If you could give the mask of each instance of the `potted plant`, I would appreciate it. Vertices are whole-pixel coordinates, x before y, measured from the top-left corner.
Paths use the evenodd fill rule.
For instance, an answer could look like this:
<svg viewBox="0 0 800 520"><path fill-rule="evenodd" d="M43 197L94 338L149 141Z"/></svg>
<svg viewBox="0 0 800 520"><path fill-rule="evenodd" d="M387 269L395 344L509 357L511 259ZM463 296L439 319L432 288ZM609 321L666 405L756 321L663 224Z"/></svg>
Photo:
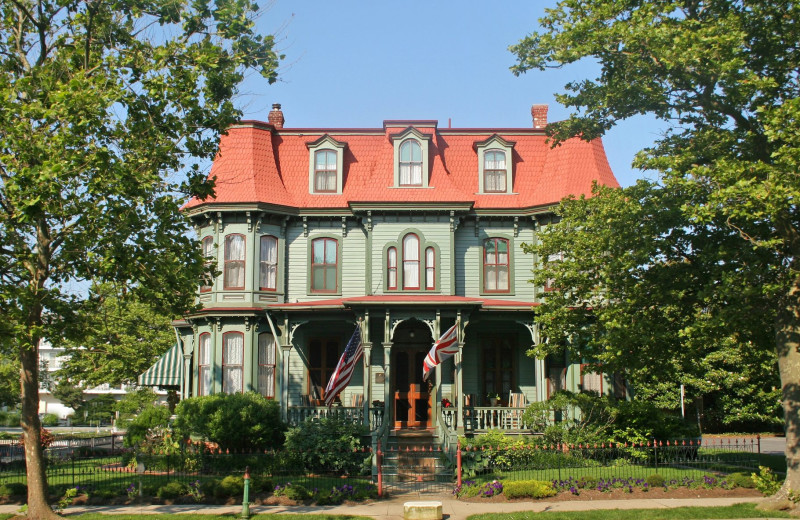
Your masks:
<svg viewBox="0 0 800 520"><path fill-rule="evenodd" d="M491 392L487 393L487 399L489 400L490 406L497 406L500 400L500 396L498 393L494 392Z"/></svg>

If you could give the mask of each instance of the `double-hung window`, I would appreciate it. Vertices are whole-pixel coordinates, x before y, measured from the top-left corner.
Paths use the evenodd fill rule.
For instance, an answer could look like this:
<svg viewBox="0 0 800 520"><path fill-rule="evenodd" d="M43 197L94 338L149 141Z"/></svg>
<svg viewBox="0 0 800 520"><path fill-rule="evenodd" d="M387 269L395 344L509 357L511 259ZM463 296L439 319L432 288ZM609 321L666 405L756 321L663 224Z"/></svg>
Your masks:
<svg viewBox="0 0 800 520"><path fill-rule="evenodd" d="M314 169L314 191L317 193L335 193L337 190L337 172L338 168L337 161L337 152L330 150L320 150L315 152Z"/></svg>
<svg viewBox="0 0 800 520"><path fill-rule="evenodd" d="M422 172L423 166L422 157L422 153L420 145L416 140L410 139L403 142L400 146L399 177L399 186L422 186Z"/></svg>
<svg viewBox="0 0 800 520"><path fill-rule="evenodd" d="M312 241L311 286L311 292L333 293L337 291L338 287L338 243L335 239L329 238L320 238Z"/></svg>
<svg viewBox="0 0 800 520"><path fill-rule="evenodd" d="M258 392L263 396L267 398L275 398L275 393L276 342L272 333L261 333L258 337Z"/></svg>
<svg viewBox="0 0 800 520"><path fill-rule="evenodd" d="M506 153L501 150L489 150L484 153L484 192L491 193L503 193L507 192L506 181L507 183Z"/></svg>
<svg viewBox="0 0 800 520"><path fill-rule="evenodd" d="M262 236L260 240L260 259L259 288L262 290L275 290L277 285L277 269L278 247L278 241L276 237L270 236Z"/></svg>
<svg viewBox="0 0 800 520"><path fill-rule="evenodd" d="M433 247L427 247L425 252L425 256L426 290L435 290L435 252Z"/></svg>
<svg viewBox="0 0 800 520"><path fill-rule="evenodd" d="M509 245L508 240L501 238L489 238L484 243L483 279L485 292L509 292Z"/></svg>
<svg viewBox="0 0 800 520"><path fill-rule="evenodd" d="M390 247L387 251L387 289L393 290L397 289L397 251L396 247Z"/></svg>
<svg viewBox="0 0 800 520"><path fill-rule="evenodd" d="M211 392L211 337L209 333L204 333L199 335L198 362L198 396L209 395Z"/></svg>
<svg viewBox="0 0 800 520"><path fill-rule="evenodd" d="M419 238L414 233L408 233L403 239L403 289L420 289L420 255Z"/></svg>
<svg viewBox="0 0 800 520"><path fill-rule="evenodd" d="M224 289L244 289L245 281L245 240L244 235L238 234L230 234L225 239L225 245L224 284Z"/></svg>
<svg viewBox="0 0 800 520"><path fill-rule="evenodd" d="M239 393L243 393L243 349L244 337L242 333L236 332L223 333L223 357L222 362L223 392L227 394Z"/></svg>
<svg viewBox="0 0 800 520"><path fill-rule="evenodd" d="M201 249L204 260L204 271L200 291L203 292L208 292L212 290L213 284L214 256L213 237L211 236L205 236L201 242Z"/></svg>

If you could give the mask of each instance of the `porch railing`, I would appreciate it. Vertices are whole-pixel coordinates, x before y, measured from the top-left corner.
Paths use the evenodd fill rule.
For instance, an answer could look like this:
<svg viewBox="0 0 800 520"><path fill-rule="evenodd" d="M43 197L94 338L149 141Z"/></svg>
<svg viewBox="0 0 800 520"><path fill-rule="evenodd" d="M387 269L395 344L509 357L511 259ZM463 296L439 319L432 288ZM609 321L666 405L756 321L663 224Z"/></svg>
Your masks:
<svg viewBox="0 0 800 520"><path fill-rule="evenodd" d="M529 425L523 421L523 414L526 408L500 407L469 407L462 411L462 420L458 422L466 431L477 432L484 432L490 429L498 429L513 433L534 433ZM455 417L458 410L454 407L442 408L442 417L447 428L453 428Z"/></svg>
<svg viewBox="0 0 800 520"><path fill-rule="evenodd" d="M364 407L347 407L335 406L330 408L323 406L291 406L287 408L287 421L290 426L297 426L309 418L318 419L325 417L335 417L344 420L361 423L369 426L370 431L376 431L383 423L384 408L370 407L369 412L368 425L364 420Z"/></svg>

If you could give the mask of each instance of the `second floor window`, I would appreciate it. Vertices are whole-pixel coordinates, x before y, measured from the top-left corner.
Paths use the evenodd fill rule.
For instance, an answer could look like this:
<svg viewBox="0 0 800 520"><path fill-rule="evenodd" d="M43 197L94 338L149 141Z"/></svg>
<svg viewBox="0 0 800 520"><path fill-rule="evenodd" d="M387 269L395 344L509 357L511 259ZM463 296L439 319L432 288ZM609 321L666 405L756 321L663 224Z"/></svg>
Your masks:
<svg viewBox="0 0 800 520"><path fill-rule="evenodd" d="M419 239L416 234L407 234L403 239L403 289L420 289L420 262Z"/></svg>
<svg viewBox="0 0 800 520"><path fill-rule="evenodd" d="M414 140L406 140L400 147L399 176L399 186L422 186L422 154L420 144Z"/></svg>
<svg viewBox="0 0 800 520"><path fill-rule="evenodd" d="M311 289L314 292L336 292L338 283L338 244L335 239L327 238L320 238L312 241Z"/></svg>
<svg viewBox="0 0 800 520"><path fill-rule="evenodd" d="M244 289L245 281L245 239L243 235L239 234L231 234L226 237L225 242L224 286L225 289Z"/></svg>
<svg viewBox="0 0 800 520"><path fill-rule="evenodd" d="M484 191L489 193L494 192L500 192L505 193L507 190L506 184L507 180L506 155L504 151L498 150L490 150L485 152L484 157Z"/></svg>
<svg viewBox="0 0 800 520"><path fill-rule="evenodd" d="M262 236L260 240L260 259L259 288L262 290L275 290L277 283L277 271L278 243L277 238L270 236Z"/></svg>
<svg viewBox="0 0 800 520"><path fill-rule="evenodd" d="M201 242L201 248L204 261L204 271L200 291L203 292L208 292L212 290L213 284L214 256L213 237L211 236L205 236Z"/></svg>
<svg viewBox="0 0 800 520"><path fill-rule="evenodd" d="M258 392L263 396L267 398L275 398L275 373L276 345L274 336L269 333L263 333L258 335Z"/></svg>
<svg viewBox="0 0 800 520"><path fill-rule="evenodd" d="M509 292L509 253L508 240L499 238L490 238L485 241L484 246L484 260L483 265L484 287L484 291L489 292Z"/></svg>
<svg viewBox="0 0 800 520"><path fill-rule="evenodd" d="M326 150L315 151L314 186L314 192L337 192L337 156L335 151Z"/></svg>
<svg viewBox="0 0 800 520"><path fill-rule="evenodd" d="M198 361L198 396L210 395L211 391L211 347L210 334L204 333L199 336Z"/></svg>
<svg viewBox="0 0 800 520"><path fill-rule="evenodd" d="M435 290L435 252L433 247L427 247L425 253L425 259L426 287L427 290Z"/></svg>
<svg viewBox="0 0 800 520"><path fill-rule="evenodd" d="M233 332L223 334L223 358L222 362L223 392L227 394L239 393L243 392L243 346L244 338L243 333Z"/></svg>
<svg viewBox="0 0 800 520"><path fill-rule="evenodd" d="M387 251L387 289L397 289L397 249L394 247L390 247Z"/></svg>

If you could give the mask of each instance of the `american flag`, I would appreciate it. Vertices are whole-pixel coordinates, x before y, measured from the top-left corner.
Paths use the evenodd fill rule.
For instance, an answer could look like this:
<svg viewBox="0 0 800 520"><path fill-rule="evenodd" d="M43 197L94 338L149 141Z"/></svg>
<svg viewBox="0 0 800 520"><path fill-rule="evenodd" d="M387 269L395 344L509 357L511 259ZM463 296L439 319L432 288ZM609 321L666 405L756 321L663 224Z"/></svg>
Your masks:
<svg viewBox="0 0 800 520"><path fill-rule="evenodd" d="M455 324L442 335L434 344L425 358L423 369L423 379L427 380L433 368L445 360L453 356L458 350L457 334L459 321L457 320Z"/></svg>
<svg viewBox="0 0 800 520"><path fill-rule="evenodd" d="M344 351L329 381L325 390L325 404L330 407L338 394L347 387L351 379L355 367L357 363L363 355L363 350L361 342L361 332L360 325L357 325L355 330Z"/></svg>

